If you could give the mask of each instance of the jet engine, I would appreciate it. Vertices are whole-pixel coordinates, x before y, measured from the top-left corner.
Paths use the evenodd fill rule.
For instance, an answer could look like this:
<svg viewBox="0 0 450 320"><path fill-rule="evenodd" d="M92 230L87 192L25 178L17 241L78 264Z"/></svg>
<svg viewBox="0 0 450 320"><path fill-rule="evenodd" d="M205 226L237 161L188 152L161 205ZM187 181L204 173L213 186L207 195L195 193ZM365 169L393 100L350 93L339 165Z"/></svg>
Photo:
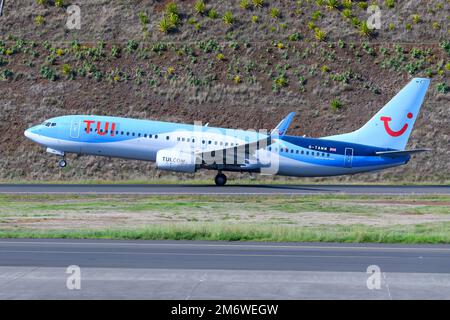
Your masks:
<svg viewBox="0 0 450 320"><path fill-rule="evenodd" d="M195 155L192 153L184 152L179 150L173 149L165 149L157 152L156 159L156 164L158 169L178 172L189 173L195 173L196 169Z"/></svg>

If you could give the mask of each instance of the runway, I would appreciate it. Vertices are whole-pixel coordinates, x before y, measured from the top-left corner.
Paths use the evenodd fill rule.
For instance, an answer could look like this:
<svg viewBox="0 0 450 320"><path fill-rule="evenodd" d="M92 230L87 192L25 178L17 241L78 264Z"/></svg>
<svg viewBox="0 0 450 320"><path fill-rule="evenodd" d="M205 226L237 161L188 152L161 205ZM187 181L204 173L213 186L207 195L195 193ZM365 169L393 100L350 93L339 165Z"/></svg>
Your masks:
<svg viewBox="0 0 450 320"><path fill-rule="evenodd" d="M0 184L0 194L137 194L160 195L263 195L271 194L278 195L301 195L324 194L372 195L450 195L450 186L413 186L391 185L280 185L275 184L271 185L230 185L222 187L218 187L211 185L199 185L193 184L189 185L151 184L49 184Z"/></svg>
<svg viewBox="0 0 450 320"><path fill-rule="evenodd" d="M16 299L20 298L39 299L97 299L102 298L125 299L281 299L343 299L347 298L362 299L450 299L450 245L423 245L419 246L368 244L264 243L177 241L120 241L98 240L26 240L6 239L0 241L0 299ZM66 268L71 265L79 266L81 271L81 290L69 290L66 285L68 276ZM380 280L378 288L369 288L367 282L373 274L368 272L369 266L376 266L380 272L376 274Z"/></svg>

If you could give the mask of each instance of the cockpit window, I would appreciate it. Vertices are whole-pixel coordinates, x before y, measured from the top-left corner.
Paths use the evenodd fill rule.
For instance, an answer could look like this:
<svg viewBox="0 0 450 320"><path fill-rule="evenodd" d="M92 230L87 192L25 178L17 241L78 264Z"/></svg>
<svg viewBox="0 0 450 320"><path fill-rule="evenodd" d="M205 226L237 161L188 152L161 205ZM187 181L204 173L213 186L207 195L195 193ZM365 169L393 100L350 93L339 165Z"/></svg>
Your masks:
<svg viewBox="0 0 450 320"><path fill-rule="evenodd" d="M56 123L52 123L51 125L52 127L56 126Z"/></svg>
<svg viewBox="0 0 450 320"><path fill-rule="evenodd" d="M49 122L48 121L45 125L46 127L50 127L51 123Z"/></svg>

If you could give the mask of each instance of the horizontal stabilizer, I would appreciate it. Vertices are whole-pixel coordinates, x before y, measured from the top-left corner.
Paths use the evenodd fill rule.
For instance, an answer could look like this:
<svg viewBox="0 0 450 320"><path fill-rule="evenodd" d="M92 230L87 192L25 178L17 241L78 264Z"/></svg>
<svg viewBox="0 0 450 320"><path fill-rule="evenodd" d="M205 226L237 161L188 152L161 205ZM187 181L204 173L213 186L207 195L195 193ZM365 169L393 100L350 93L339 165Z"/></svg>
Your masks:
<svg viewBox="0 0 450 320"><path fill-rule="evenodd" d="M376 152L376 155L386 157L392 157L392 158L415 154L417 153L431 151L431 149L416 149L412 150L394 151L390 151Z"/></svg>
<svg viewBox="0 0 450 320"><path fill-rule="evenodd" d="M281 136L285 135L294 116L295 116L295 112L291 112L271 131L271 135L276 134L277 134L280 136Z"/></svg>

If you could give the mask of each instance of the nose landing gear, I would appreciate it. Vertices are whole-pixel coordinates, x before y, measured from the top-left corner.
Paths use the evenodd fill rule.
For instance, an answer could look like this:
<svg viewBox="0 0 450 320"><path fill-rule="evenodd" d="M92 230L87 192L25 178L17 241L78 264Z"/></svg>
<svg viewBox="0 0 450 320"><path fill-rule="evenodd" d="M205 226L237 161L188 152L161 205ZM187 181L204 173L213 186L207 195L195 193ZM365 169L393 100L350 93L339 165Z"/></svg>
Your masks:
<svg viewBox="0 0 450 320"><path fill-rule="evenodd" d="M215 184L218 186L223 186L225 185L227 181L227 176L220 172L216 175L215 180Z"/></svg>

